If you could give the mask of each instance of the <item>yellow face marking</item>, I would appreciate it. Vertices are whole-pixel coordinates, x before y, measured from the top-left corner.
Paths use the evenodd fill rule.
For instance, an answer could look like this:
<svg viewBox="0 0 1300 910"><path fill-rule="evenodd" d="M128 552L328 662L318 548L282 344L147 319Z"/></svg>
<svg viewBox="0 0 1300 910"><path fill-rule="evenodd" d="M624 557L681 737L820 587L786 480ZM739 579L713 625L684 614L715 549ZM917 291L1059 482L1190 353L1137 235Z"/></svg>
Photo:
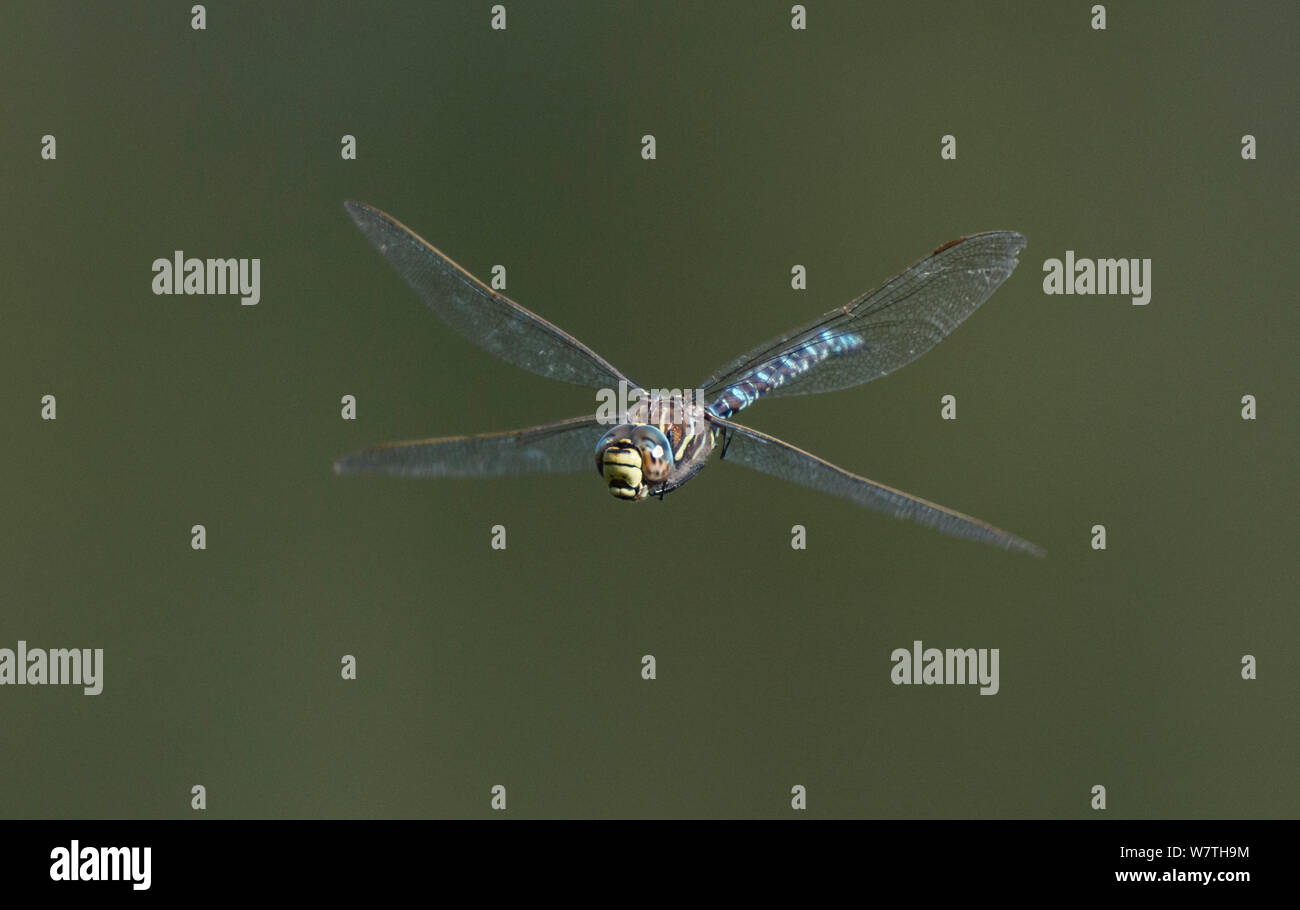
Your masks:
<svg viewBox="0 0 1300 910"><path fill-rule="evenodd" d="M639 468L641 464L641 455L636 449L611 449L604 452L603 462L607 467L614 465Z"/></svg>
<svg viewBox="0 0 1300 910"><path fill-rule="evenodd" d="M605 472L606 480L612 484L618 482L634 487L639 486L642 480L642 473L640 468L620 465L607 465Z"/></svg>
<svg viewBox="0 0 1300 910"><path fill-rule="evenodd" d="M602 473L614 495L624 498L635 498L643 483L642 459L640 453L635 449L610 448L604 452L602 460Z"/></svg>

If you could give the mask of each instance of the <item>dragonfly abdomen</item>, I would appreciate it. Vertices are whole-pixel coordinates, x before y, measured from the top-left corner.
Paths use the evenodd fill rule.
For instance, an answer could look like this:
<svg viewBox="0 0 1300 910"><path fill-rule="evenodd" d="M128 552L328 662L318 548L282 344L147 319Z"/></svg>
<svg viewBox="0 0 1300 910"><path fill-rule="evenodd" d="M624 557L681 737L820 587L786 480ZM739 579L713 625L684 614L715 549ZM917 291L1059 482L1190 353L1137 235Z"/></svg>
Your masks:
<svg viewBox="0 0 1300 910"><path fill-rule="evenodd" d="M796 350L762 363L725 390L710 407L711 411L724 419L728 418L784 384L829 358L847 355L861 350L865 343L859 335L848 333L838 334L829 329Z"/></svg>

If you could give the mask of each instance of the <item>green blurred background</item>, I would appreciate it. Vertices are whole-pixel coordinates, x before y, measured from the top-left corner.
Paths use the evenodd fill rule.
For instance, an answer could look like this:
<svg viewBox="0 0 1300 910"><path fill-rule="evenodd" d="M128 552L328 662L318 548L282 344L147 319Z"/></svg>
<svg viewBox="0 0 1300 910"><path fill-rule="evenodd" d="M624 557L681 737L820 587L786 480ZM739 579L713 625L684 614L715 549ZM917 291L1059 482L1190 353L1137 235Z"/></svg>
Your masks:
<svg viewBox="0 0 1300 910"><path fill-rule="evenodd" d="M0 689L0 816L188 817L191 785L208 788L208 817L488 817L491 786L507 785L510 817L789 816L790 787L806 785L810 817L1090 817L1089 788L1107 786L1110 817L1293 817L1300 813L1296 590L1296 198L1296 4L1110 4L1107 31L1092 31L1085 3L810 3L807 32L790 30L790 3L508 3L508 30L489 29L490 3L208 4L207 31L191 31L189 4L7 4L3 19L3 386L7 402L0 647L104 647L104 694L54 686ZM332 458L381 441L518 428L591 410L592 393L523 373L479 351L430 316L345 216L349 197L387 209L480 276L505 263L511 294L649 385L689 385L752 344L846 301L962 233L1009 227L1029 238L1019 270L981 311L927 357L888 379L836 394L765 401L743 420L868 476L999 524L1048 548L1041 561L958 540L724 463L662 503L617 504L591 475L446 482L334 477ZM1069 249L1084 257L1151 257L1154 292L1147 308L1120 297L1045 297L1041 263ZM1002 691L891 685L889 652L918 639L931 646L1000 648ZM173 252L262 259L262 300L152 295L150 262ZM340 681L340 655L357 655L359 680ZM1240 420L1241 395L1258 396L1259 420ZM957 395L959 420L938 419L943 394ZM57 395L58 421L38 419L43 394ZM808 290L789 289L792 264L808 266ZM1258 137L1259 161L1240 159L1242 134ZM358 396L359 420L340 420L342 395ZM208 551L190 550L192 524L208 527ZM1259 658L1259 680L1240 679L1241 655ZM1089 548L1093 524L1108 526L1109 550ZM340 160L342 135L357 136L359 160ZM508 551L488 546L495 523L508 526ZM808 550L791 550L791 525L808 527ZM957 136L958 160L940 160L942 135ZM658 680L640 679L641 655L656 655ZM57 161L40 160L43 134L57 136ZM640 158L644 133L657 136L658 160Z"/></svg>

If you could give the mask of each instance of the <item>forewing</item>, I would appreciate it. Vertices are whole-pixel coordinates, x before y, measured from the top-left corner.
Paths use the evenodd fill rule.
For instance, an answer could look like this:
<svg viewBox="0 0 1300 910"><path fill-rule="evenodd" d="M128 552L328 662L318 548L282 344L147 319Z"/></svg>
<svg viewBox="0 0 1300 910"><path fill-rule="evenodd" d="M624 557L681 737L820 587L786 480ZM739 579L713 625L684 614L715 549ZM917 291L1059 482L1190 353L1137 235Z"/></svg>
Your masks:
<svg viewBox="0 0 1300 910"><path fill-rule="evenodd" d="M906 518L948 534L1038 556L1046 555L1040 547L980 520L854 474L776 438L736 423L711 416L709 420L728 434L724 442L723 461L736 463L785 480L850 500L858 505L900 518Z"/></svg>
<svg viewBox="0 0 1300 910"><path fill-rule="evenodd" d="M499 358L538 375L595 388L612 388L627 377L580 341L534 313L489 288L392 216L364 203L349 201L344 204L355 223L431 310L456 331Z"/></svg>
<svg viewBox="0 0 1300 910"><path fill-rule="evenodd" d="M386 444L343 457L334 463L335 473L347 475L382 475L416 477L488 477L540 473L570 473L595 470L595 445L604 429L593 416L587 415L532 428L485 435L450 437Z"/></svg>
<svg viewBox="0 0 1300 910"><path fill-rule="evenodd" d="M1016 232L991 232L972 235L947 244L875 290L803 326L763 343L723 366L702 384L710 401L731 386L758 371L779 372L783 359L796 358L810 346L838 338L849 353L825 358L801 374L789 376L768 394L809 394L851 387L889 374L930 350L992 295L1014 270L1019 252L1027 242Z"/></svg>

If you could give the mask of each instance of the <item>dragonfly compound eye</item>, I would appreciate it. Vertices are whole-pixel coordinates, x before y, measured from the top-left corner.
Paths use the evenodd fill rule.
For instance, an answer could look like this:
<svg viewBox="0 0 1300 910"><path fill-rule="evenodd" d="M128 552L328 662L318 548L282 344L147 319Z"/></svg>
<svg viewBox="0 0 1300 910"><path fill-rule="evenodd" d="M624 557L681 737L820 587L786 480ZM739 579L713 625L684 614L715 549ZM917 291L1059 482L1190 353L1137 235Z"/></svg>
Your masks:
<svg viewBox="0 0 1300 910"><path fill-rule="evenodd" d="M657 484L666 480L674 464L673 452L667 438L662 431L652 425L642 425L635 428L632 435L632 440L642 456L644 478L648 483Z"/></svg>

